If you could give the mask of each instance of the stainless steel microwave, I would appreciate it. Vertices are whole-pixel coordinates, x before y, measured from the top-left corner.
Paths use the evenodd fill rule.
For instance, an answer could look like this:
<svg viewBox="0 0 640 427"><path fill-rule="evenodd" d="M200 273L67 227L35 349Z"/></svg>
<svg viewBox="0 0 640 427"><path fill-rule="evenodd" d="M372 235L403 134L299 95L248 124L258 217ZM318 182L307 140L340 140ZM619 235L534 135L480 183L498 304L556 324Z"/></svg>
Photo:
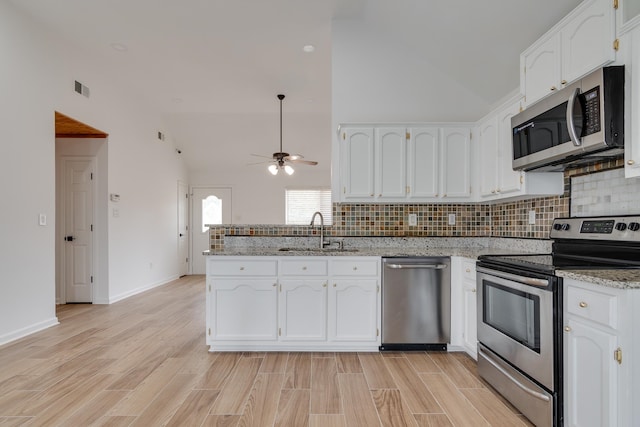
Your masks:
<svg viewBox="0 0 640 427"><path fill-rule="evenodd" d="M625 75L624 66L613 66L601 68L534 104L512 118L513 170L561 171L567 167L591 162L606 158L622 156L624 148L624 109Z"/></svg>

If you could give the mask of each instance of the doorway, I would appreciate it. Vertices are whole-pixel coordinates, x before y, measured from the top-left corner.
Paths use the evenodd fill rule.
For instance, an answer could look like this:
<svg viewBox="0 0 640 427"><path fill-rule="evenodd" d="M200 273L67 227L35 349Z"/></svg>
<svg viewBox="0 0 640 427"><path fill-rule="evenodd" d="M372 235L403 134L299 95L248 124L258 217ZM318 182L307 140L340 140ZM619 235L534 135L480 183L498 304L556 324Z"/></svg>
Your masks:
<svg viewBox="0 0 640 427"><path fill-rule="evenodd" d="M56 250L56 303L108 303L107 212L107 134L55 111L56 193Z"/></svg>
<svg viewBox="0 0 640 427"><path fill-rule="evenodd" d="M232 189L229 187L192 187L191 208L192 215L191 228L191 240L192 244L191 257L191 266L192 274L205 274L206 270L205 258L202 252L210 248L209 235L209 229L204 224L231 224L232 218Z"/></svg>

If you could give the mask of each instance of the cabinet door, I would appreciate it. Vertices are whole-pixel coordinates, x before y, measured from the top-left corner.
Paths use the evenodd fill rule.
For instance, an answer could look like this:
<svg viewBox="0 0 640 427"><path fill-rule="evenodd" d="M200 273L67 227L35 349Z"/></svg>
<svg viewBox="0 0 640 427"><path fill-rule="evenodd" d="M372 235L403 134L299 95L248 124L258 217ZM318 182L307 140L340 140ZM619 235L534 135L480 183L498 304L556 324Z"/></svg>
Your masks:
<svg viewBox="0 0 640 427"><path fill-rule="evenodd" d="M374 195L374 137L372 128L348 128L342 131L342 156L341 160L342 164L341 172L342 186L342 192L344 199L359 198L372 198Z"/></svg>
<svg viewBox="0 0 640 427"><path fill-rule="evenodd" d="M615 39L615 18L613 6L611 0L589 0L587 5L561 29L562 75L564 81L571 82L591 71L615 59L615 51L612 44Z"/></svg>
<svg viewBox="0 0 640 427"><path fill-rule="evenodd" d="M522 74L521 79L524 83L524 91L526 104L529 105L560 88L560 38L558 34L555 34L546 39L543 39L534 47L522 54L521 59Z"/></svg>
<svg viewBox="0 0 640 427"><path fill-rule="evenodd" d="M408 167L409 193L408 198L429 198L438 197L439 179L439 128L413 128L409 130L410 137L409 142L407 159Z"/></svg>
<svg viewBox="0 0 640 427"><path fill-rule="evenodd" d="M252 340L261 341L277 339L277 288L276 277L269 279L254 279L250 278L228 279L212 278L212 308L210 321L212 329L211 333L214 340Z"/></svg>
<svg viewBox="0 0 640 427"><path fill-rule="evenodd" d="M477 360L477 300L476 285L475 281L465 280L463 286L463 316L464 320L463 325L463 342L468 354Z"/></svg>
<svg viewBox="0 0 640 427"><path fill-rule="evenodd" d="M351 341L355 342L368 341L377 341L379 333L378 328L378 281L374 279L345 279L333 279L329 292L330 299L328 312L330 332L329 339L333 341Z"/></svg>
<svg viewBox="0 0 640 427"><path fill-rule="evenodd" d="M469 197L471 193L470 184L470 132L469 128L445 128L442 132L442 142L441 146L442 158L441 168L442 178L442 197L452 198L457 197Z"/></svg>
<svg viewBox="0 0 640 427"><path fill-rule="evenodd" d="M626 60L625 77L630 87L628 99L625 100L625 109L629 110L625 118L625 133L630 136L625 138L625 176L628 178L640 176L640 25L625 35L622 45L625 50L626 56Z"/></svg>
<svg viewBox="0 0 640 427"><path fill-rule="evenodd" d="M564 343L565 425L569 427L610 426L618 426L617 417L617 367L613 357L618 337L587 325L568 316L565 322Z"/></svg>
<svg viewBox="0 0 640 427"><path fill-rule="evenodd" d="M499 111L497 115L498 136L497 143L497 162L498 180L497 191L501 194L506 194L522 190L522 172L513 170L513 150L512 135L511 118L520 111L520 100L519 100Z"/></svg>
<svg viewBox="0 0 640 427"><path fill-rule="evenodd" d="M326 340L327 300L327 279L288 279L280 281L279 310L279 335L281 340Z"/></svg>
<svg viewBox="0 0 640 427"><path fill-rule="evenodd" d="M478 146L479 154L478 158L479 162L479 173L480 196L495 196L497 190L498 138L498 131L495 116L492 115L490 118L480 124L478 128Z"/></svg>
<svg viewBox="0 0 640 427"><path fill-rule="evenodd" d="M375 152L376 164L375 174L376 186L375 184L376 197L386 199L404 199L406 195L406 131L403 126L402 128L379 128L375 130L376 142L376 148Z"/></svg>

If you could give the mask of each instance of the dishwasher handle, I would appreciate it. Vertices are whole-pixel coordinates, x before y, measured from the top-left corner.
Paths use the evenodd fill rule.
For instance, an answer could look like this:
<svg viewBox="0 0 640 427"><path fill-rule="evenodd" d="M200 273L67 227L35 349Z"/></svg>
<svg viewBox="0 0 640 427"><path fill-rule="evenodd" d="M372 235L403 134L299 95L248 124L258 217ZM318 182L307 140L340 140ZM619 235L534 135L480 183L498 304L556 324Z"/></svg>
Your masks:
<svg viewBox="0 0 640 427"><path fill-rule="evenodd" d="M449 266L446 264L385 264L385 268L386 267L393 269L435 269L439 270L447 268Z"/></svg>

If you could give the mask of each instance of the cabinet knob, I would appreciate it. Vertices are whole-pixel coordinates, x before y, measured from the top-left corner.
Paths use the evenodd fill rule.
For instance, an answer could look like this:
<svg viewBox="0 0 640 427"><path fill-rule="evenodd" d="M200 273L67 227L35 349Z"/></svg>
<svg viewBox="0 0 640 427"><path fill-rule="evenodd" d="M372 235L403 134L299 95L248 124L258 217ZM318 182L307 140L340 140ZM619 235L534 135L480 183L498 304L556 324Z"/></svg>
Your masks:
<svg viewBox="0 0 640 427"><path fill-rule="evenodd" d="M375 194L371 193L370 196L373 197L374 195Z"/></svg>
<svg viewBox="0 0 640 427"><path fill-rule="evenodd" d="M567 332L570 332L572 330L570 326L565 326L564 330Z"/></svg>
<svg viewBox="0 0 640 427"><path fill-rule="evenodd" d="M303 265L302 270L307 270L307 268L308 267L304 266Z"/></svg>
<svg viewBox="0 0 640 427"><path fill-rule="evenodd" d="M277 285L277 283L275 283L271 286L276 287Z"/></svg>
<svg viewBox="0 0 640 427"><path fill-rule="evenodd" d="M551 86L550 90L553 91L555 91L557 89L556 86Z"/></svg>
<svg viewBox="0 0 640 427"><path fill-rule="evenodd" d="M467 267L466 272L469 273L470 271L469 267L468 269Z"/></svg>
<svg viewBox="0 0 640 427"><path fill-rule="evenodd" d="M244 268L243 266L241 267L240 268L241 271L245 269Z"/></svg>
<svg viewBox="0 0 640 427"><path fill-rule="evenodd" d="M635 163L635 161L630 159L630 160L627 161L627 164L630 165L634 165Z"/></svg>
<svg viewBox="0 0 640 427"><path fill-rule="evenodd" d="M566 80L562 80L561 83L562 85L566 85L567 83L567 81Z"/></svg>
<svg viewBox="0 0 640 427"><path fill-rule="evenodd" d="M379 194L378 197L382 197L382 194Z"/></svg>
<svg viewBox="0 0 640 427"><path fill-rule="evenodd" d="M353 269L354 271L358 269L357 266L354 266Z"/></svg>
<svg viewBox="0 0 640 427"><path fill-rule="evenodd" d="M471 289L472 294L473 293L476 293L477 292L476 288L475 288Z"/></svg>
<svg viewBox="0 0 640 427"><path fill-rule="evenodd" d="M327 287L327 283L325 283L322 285L325 289Z"/></svg>
<svg viewBox="0 0 640 427"><path fill-rule="evenodd" d="M585 308L589 305L585 302L583 301L579 303L579 307L584 308Z"/></svg>
<svg viewBox="0 0 640 427"><path fill-rule="evenodd" d="M333 287L336 288L337 286L336 282L335 284L334 282Z"/></svg>

